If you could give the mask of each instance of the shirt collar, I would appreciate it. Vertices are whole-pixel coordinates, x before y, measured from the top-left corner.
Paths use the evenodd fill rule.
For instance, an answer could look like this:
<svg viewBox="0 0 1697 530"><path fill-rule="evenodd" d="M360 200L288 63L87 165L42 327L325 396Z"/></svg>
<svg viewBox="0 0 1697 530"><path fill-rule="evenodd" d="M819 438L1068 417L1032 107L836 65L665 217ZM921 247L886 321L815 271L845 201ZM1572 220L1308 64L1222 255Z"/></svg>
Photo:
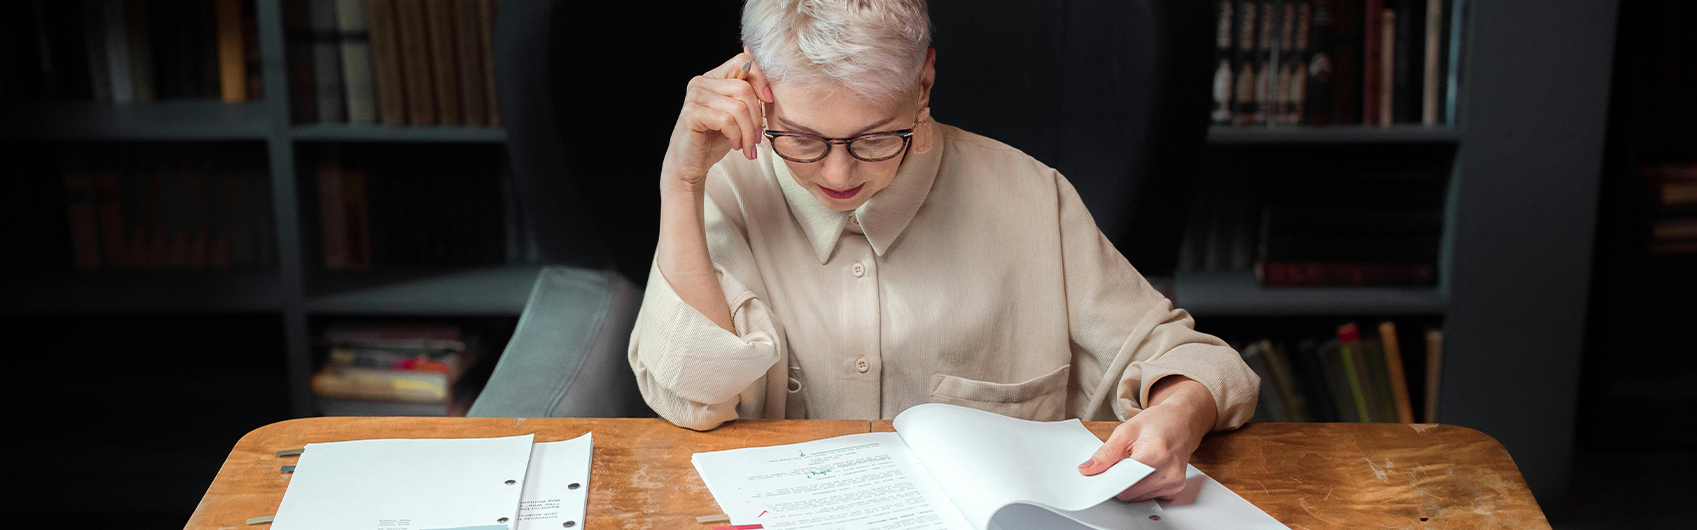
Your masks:
<svg viewBox="0 0 1697 530"><path fill-rule="evenodd" d="M908 151L892 182L853 212L860 224L861 229L878 256L883 256L896 241L924 202L936 178L944 146L941 125L932 121L933 148L924 154ZM849 219L849 213L831 210L820 203L803 185L799 184L782 159L765 149L790 209L807 236L820 263L827 263Z"/></svg>

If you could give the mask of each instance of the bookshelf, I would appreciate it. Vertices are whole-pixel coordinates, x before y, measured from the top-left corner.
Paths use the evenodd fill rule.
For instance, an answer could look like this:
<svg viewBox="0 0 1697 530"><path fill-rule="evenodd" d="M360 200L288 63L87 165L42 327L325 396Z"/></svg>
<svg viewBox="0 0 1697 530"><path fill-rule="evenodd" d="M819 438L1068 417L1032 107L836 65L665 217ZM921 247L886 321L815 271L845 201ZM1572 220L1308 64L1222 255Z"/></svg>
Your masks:
<svg viewBox="0 0 1697 530"><path fill-rule="evenodd" d="M275 266L261 269L26 271L0 288L0 313L19 315L177 315L239 313L280 316L290 406L297 417L315 413L309 379L316 365L311 322L321 317L517 317L522 311L540 267L528 264L422 267L354 272L321 270L314 197L304 195L310 171L301 159L319 145L402 144L425 150L434 145L503 145L507 134L498 126L387 126L372 124L295 123L291 115L287 56L290 37L285 37L284 10L289 0L253 0L249 6L254 10L264 98L231 104L215 99L175 99L126 104L79 101L0 105L0 141L27 147L93 142L116 144L198 142L214 147L231 142L263 145L265 172L269 183L277 257Z"/></svg>
<svg viewBox="0 0 1697 530"><path fill-rule="evenodd" d="M1179 272L1173 279L1174 301L1197 315L1203 327L1271 334L1357 319L1366 326L1385 318L1441 327L1444 336L1437 421L1478 429L1500 440L1514 457L1541 504L1558 516L1567 499L1580 356L1615 23L1616 1L1545 8L1520 3L1444 0L1449 13L1461 13L1459 53L1454 54L1453 123L1441 125L1211 126L1202 179L1216 179L1223 188L1301 186L1306 176L1276 168L1319 154L1347 159L1324 170L1352 174L1330 182L1339 188L1360 185L1364 172L1350 167L1407 168L1412 177L1441 183L1442 226L1434 285L1426 287L1264 287L1251 272Z"/></svg>

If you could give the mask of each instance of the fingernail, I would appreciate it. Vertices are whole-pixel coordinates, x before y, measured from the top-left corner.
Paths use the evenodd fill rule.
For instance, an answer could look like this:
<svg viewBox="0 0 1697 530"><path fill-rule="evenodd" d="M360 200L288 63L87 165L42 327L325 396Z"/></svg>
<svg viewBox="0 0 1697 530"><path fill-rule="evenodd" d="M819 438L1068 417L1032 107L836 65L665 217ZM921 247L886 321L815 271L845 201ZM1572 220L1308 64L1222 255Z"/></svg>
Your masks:
<svg viewBox="0 0 1697 530"><path fill-rule="evenodd" d="M1083 468L1089 467L1094 464L1094 460L1092 458L1091 460L1087 460L1079 465L1078 467Z"/></svg>
<svg viewBox="0 0 1697 530"><path fill-rule="evenodd" d="M752 62L752 60L745 62L741 69L745 72L747 72L751 70Z"/></svg>

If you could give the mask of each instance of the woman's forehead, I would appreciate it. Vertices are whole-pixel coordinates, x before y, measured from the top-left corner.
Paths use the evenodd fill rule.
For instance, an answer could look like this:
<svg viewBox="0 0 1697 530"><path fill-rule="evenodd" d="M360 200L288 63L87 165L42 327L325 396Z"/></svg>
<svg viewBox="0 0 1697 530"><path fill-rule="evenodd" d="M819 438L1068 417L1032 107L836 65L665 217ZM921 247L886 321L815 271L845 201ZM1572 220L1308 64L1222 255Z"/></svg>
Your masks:
<svg viewBox="0 0 1697 530"><path fill-rule="evenodd" d="M901 105L895 101L884 101L863 97L846 90L824 90L796 87L787 90L774 83L772 89L775 102L769 126L830 137L849 137L881 129L898 122Z"/></svg>

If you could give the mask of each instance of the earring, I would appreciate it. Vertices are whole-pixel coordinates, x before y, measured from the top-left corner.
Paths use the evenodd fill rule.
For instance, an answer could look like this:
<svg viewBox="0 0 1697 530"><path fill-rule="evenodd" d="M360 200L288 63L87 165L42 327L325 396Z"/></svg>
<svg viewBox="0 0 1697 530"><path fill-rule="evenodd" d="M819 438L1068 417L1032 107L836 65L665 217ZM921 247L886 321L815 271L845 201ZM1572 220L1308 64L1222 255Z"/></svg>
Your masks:
<svg viewBox="0 0 1697 530"><path fill-rule="evenodd" d="M920 113L911 138L911 152L915 154L923 154L928 152L932 149L933 143L933 128L929 118L930 111L928 106L921 109Z"/></svg>

